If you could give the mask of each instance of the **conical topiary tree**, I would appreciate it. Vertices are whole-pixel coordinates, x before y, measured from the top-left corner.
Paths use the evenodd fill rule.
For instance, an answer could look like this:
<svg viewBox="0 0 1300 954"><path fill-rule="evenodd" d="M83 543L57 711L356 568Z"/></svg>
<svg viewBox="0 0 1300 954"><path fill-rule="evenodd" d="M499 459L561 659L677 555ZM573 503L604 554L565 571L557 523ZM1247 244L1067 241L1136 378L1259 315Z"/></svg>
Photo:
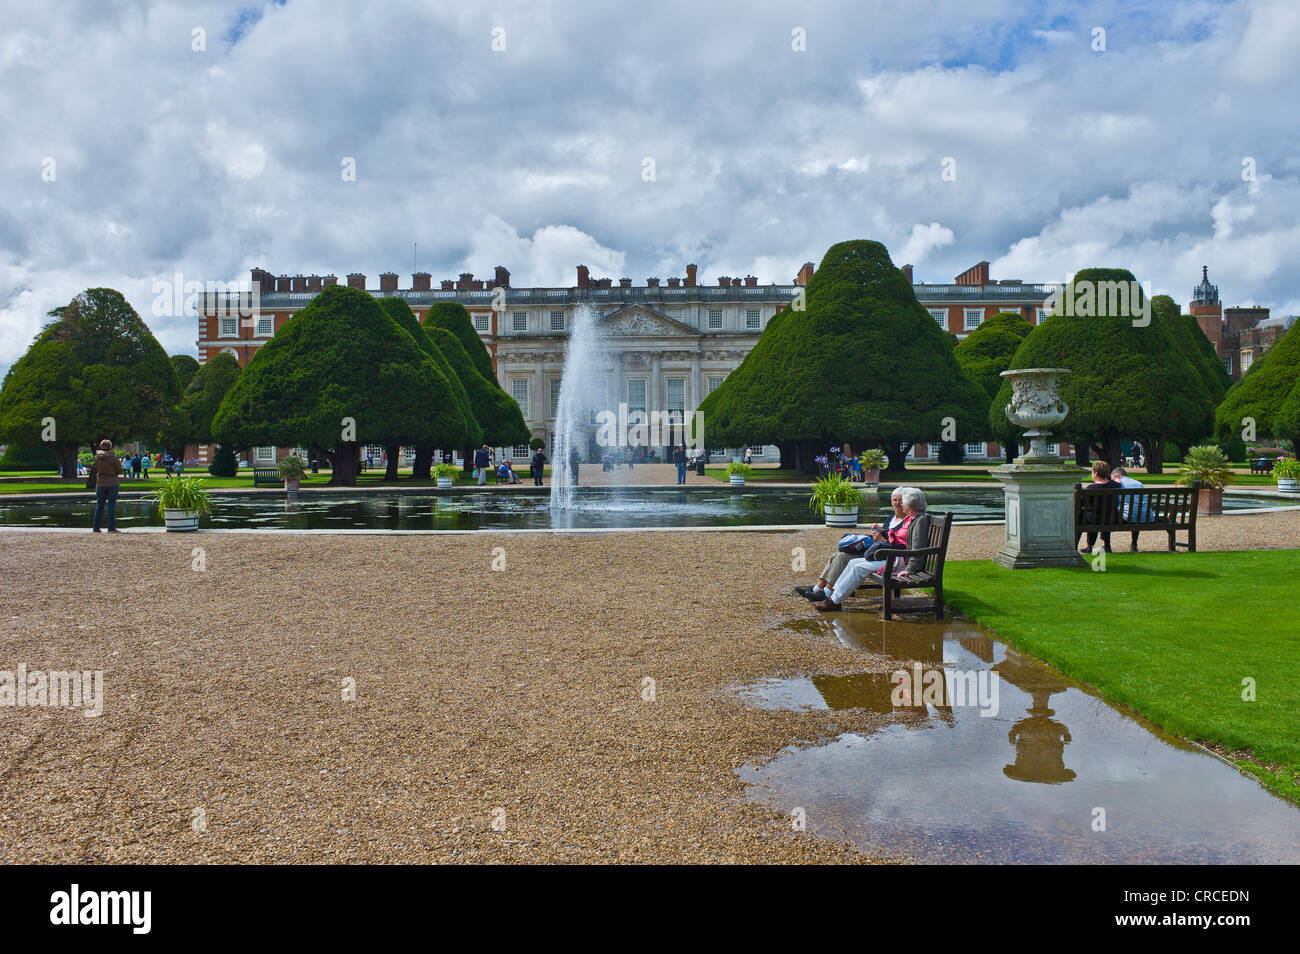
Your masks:
<svg viewBox="0 0 1300 954"><path fill-rule="evenodd" d="M474 327L467 310L458 302L439 302L432 305L423 318L423 324L426 328L433 327L440 327L452 333L461 343L474 366L485 379L495 382L496 378L490 355Z"/></svg>
<svg viewBox="0 0 1300 954"><path fill-rule="evenodd" d="M1122 440L1128 437L1193 440L1210 432L1214 402L1191 364L1162 320L1143 321L1141 288L1133 300L1125 303L1102 292L1108 287L1137 288L1132 273L1124 269L1092 268L1077 272L1063 300L1091 304L1086 310L1078 306L1075 314L1053 312L1029 334L1012 359L1012 368L1063 367L1073 372L1061 379L1061 395L1070 412L1056 433L1114 465L1120 464ZM1004 381L993 406L1007 405L1011 396L1010 381Z"/></svg>
<svg viewBox="0 0 1300 954"><path fill-rule="evenodd" d="M90 288L79 294L68 304L49 312L54 320L39 333L28 351L10 369L0 387L0 441L52 444L64 478L76 477L78 446L93 445L106 438L118 443L136 439L154 440L181 394L172 362L138 314L119 291L107 288Z"/></svg>
<svg viewBox="0 0 1300 954"><path fill-rule="evenodd" d="M1224 440L1253 430L1258 437L1268 436L1294 441L1300 432L1288 406L1300 380L1300 322L1297 322L1231 387L1216 411L1215 420L1215 438Z"/></svg>
<svg viewBox="0 0 1300 954"><path fill-rule="evenodd" d="M258 351L223 400L211 427L214 439L237 446L302 444L320 450L332 463L334 484L356 484L361 444L415 443L425 441L442 446L455 446L465 438L466 425L449 384L425 351L383 311L373 297L361 290L333 285L319 294Z"/></svg>
<svg viewBox="0 0 1300 954"><path fill-rule="evenodd" d="M483 432L473 412L473 407L463 384L441 349L434 345L428 334L404 299L390 297L379 299L380 305L393 320L410 334L420 348L426 352L451 386L456 401L466 422L467 431L465 441L468 446L478 446L483 440ZM428 443L417 443L412 479L427 480L431 477L434 446ZM394 461L394 454L389 454L390 462Z"/></svg>
<svg viewBox="0 0 1300 954"><path fill-rule="evenodd" d="M891 261L883 244L859 239L831 246L806 288L806 311L787 307L771 320L754 348L716 391L701 402L708 444L775 443L782 451L782 464L812 472L815 456L845 441L884 447L892 469L903 469L906 453L916 440L939 440L950 417L959 441L983 434L986 402L978 389L963 373L953 353L953 340L916 301L911 282Z"/></svg>
<svg viewBox="0 0 1300 954"><path fill-rule="evenodd" d="M434 344L447 359L464 386L476 419L482 430L482 441L492 446L511 446L527 442L530 438L530 432L525 423L518 403L498 385L494 376L486 378L480 373L457 336L435 323L429 321L427 315L423 326ZM464 465L467 471L472 467L473 449L479 445L465 443Z"/></svg>
<svg viewBox="0 0 1300 954"><path fill-rule="evenodd" d="M999 312L985 320L955 347L954 354L966 375L984 393L987 404L985 437L1002 443L1007 463L1013 463L1023 431L1008 420L1003 406L993 406L993 402L1003 383L1001 372L1007 370L1016 351L1035 326L1017 312Z"/></svg>

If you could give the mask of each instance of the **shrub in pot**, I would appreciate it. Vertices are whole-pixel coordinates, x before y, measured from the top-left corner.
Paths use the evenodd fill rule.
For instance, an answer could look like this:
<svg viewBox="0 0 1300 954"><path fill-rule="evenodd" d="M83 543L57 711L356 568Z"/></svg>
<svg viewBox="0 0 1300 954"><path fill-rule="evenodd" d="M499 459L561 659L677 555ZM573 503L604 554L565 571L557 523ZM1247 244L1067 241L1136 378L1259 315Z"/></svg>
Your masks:
<svg viewBox="0 0 1300 954"><path fill-rule="evenodd" d="M1221 448L1216 445L1197 445L1187 451L1179 468L1178 485L1187 485L1199 480L1201 487L1198 502L1198 513L1205 515L1222 514L1222 490L1235 479L1230 462Z"/></svg>
<svg viewBox="0 0 1300 954"><path fill-rule="evenodd" d="M751 466L738 461L733 461L728 465L727 472L731 485L742 486L745 484L746 479L752 471Z"/></svg>
<svg viewBox="0 0 1300 954"><path fill-rule="evenodd" d="M864 452L859 458L864 482L870 484L878 484L880 471L886 466L887 457L883 449L871 449Z"/></svg>
<svg viewBox="0 0 1300 954"><path fill-rule="evenodd" d="M167 531L197 531L201 515L213 513L215 507L212 497L204 487L201 478L190 476L167 477L155 492L158 507L163 511Z"/></svg>
<svg viewBox="0 0 1300 954"><path fill-rule="evenodd" d="M827 526L838 527L855 527L862 498L862 492L849 481L837 474L830 474L815 482L810 499L810 509L823 515Z"/></svg>
<svg viewBox="0 0 1300 954"><path fill-rule="evenodd" d="M299 489L301 480L305 473L306 465L302 458L295 455L290 455L281 460L277 465L278 471L285 484L285 489L290 491Z"/></svg>
<svg viewBox="0 0 1300 954"><path fill-rule="evenodd" d="M1300 492L1300 460L1292 458L1279 458L1273 462L1272 473L1275 479L1279 492L1290 493Z"/></svg>
<svg viewBox="0 0 1300 954"><path fill-rule="evenodd" d="M437 481L437 486L441 488L448 488L452 486L455 478L460 472L460 468L456 464L440 463L434 466L433 471Z"/></svg>

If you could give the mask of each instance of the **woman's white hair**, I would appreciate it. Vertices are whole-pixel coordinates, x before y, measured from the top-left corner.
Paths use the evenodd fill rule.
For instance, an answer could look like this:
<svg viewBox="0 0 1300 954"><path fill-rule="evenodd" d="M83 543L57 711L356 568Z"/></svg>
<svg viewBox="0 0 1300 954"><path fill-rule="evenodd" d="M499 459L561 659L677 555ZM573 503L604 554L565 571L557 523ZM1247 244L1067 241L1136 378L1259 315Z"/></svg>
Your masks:
<svg viewBox="0 0 1300 954"><path fill-rule="evenodd" d="M897 492L901 497L903 506L916 512L925 512L927 505L924 493L918 487L901 487Z"/></svg>

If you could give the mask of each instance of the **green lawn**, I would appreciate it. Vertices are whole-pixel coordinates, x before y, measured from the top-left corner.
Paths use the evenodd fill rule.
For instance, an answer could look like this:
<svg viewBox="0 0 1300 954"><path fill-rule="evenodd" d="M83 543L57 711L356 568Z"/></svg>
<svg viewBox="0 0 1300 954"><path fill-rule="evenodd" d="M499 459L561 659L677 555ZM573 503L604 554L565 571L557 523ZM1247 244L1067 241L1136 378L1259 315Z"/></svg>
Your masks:
<svg viewBox="0 0 1300 954"><path fill-rule="evenodd" d="M1225 745L1239 764L1260 776L1271 789L1300 802L1300 632L1294 613L1300 565L1299 551L1261 551L1236 553L1109 554L1104 573L1085 570L1006 570L988 561L957 561L945 567L945 596L956 608L1022 649L1041 658L1178 735L1201 742ZM1243 701L1243 679L1255 680L1256 701Z"/></svg>

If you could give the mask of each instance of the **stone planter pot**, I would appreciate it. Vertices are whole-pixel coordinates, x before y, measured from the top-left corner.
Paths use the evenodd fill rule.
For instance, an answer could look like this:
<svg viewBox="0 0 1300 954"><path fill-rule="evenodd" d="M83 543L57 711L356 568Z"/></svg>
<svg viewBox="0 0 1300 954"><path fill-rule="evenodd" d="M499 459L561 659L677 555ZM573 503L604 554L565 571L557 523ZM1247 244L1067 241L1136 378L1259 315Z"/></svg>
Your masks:
<svg viewBox="0 0 1300 954"><path fill-rule="evenodd" d="M1223 513L1222 505L1223 489L1201 487L1198 497L1198 515L1219 515Z"/></svg>
<svg viewBox="0 0 1300 954"><path fill-rule="evenodd" d="M733 474L729 476L729 481L732 486L744 486L746 481L746 476Z"/></svg>
<svg viewBox="0 0 1300 954"><path fill-rule="evenodd" d="M864 482L868 484L877 485L879 482L880 471L876 469L862 471Z"/></svg>
<svg viewBox="0 0 1300 954"><path fill-rule="evenodd" d="M438 488L442 489L451 488L454 482L454 479L450 477L444 477L440 476L436 478Z"/></svg>
<svg viewBox="0 0 1300 954"><path fill-rule="evenodd" d="M284 481L284 489L289 492L297 492L300 488L300 479L296 478L286 478Z"/></svg>
<svg viewBox="0 0 1300 954"><path fill-rule="evenodd" d="M1068 369L1052 368L1005 370L1001 375L1012 380L1012 400L1004 409L1007 418L1013 423L1025 430L1025 437L1029 438L1030 450L1022 459L1028 462L1059 460L1056 456L1048 453L1047 442L1052 427L1064 420L1069 408L1060 398L1058 388L1059 378L1072 372Z"/></svg>
<svg viewBox="0 0 1300 954"><path fill-rule="evenodd" d="M1300 485L1296 479L1292 478L1278 478L1277 483L1277 488L1280 493L1300 493Z"/></svg>
<svg viewBox="0 0 1300 954"><path fill-rule="evenodd" d="M858 518L859 506L827 505L824 508L824 521L826 526L835 527L856 527Z"/></svg>
<svg viewBox="0 0 1300 954"><path fill-rule="evenodd" d="M180 532L197 531L199 523L200 515L197 511L188 511L169 509L164 509L164 520L166 530Z"/></svg>

